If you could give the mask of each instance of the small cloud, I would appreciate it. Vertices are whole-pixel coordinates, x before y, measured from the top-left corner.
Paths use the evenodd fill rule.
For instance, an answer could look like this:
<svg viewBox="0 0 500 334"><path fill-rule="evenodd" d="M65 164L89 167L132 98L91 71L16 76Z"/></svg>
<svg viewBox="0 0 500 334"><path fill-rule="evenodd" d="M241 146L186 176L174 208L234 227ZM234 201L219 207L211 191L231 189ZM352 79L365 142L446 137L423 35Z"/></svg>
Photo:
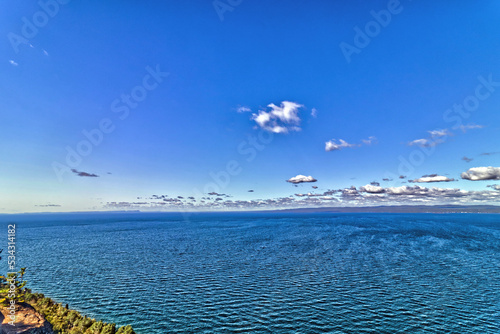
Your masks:
<svg viewBox="0 0 500 334"><path fill-rule="evenodd" d="M386 182L393 181L393 179L387 178L383 178L382 180Z"/></svg>
<svg viewBox="0 0 500 334"><path fill-rule="evenodd" d="M452 135L452 133L447 130L449 129L442 129L438 130L432 130L427 132L430 134L431 138L439 138Z"/></svg>
<svg viewBox="0 0 500 334"><path fill-rule="evenodd" d="M358 191L355 186L351 186L350 188L346 188L342 190L341 191L341 197L349 199L350 198L356 198L360 196L359 192ZM371 185L370 187L372 187Z"/></svg>
<svg viewBox="0 0 500 334"><path fill-rule="evenodd" d="M407 177L405 175L401 175L400 174L399 179L404 179Z"/></svg>
<svg viewBox="0 0 500 334"><path fill-rule="evenodd" d="M380 183L375 181L374 181L370 183L370 185L375 186L380 186Z"/></svg>
<svg viewBox="0 0 500 334"><path fill-rule="evenodd" d="M13 60L9 60L9 63L14 66L18 66L18 63Z"/></svg>
<svg viewBox="0 0 500 334"><path fill-rule="evenodd" d="M239 113L251 112L251 109L249 107L243 106L239 106L241 107L238 107L236 111Z"/></svg>
<svg viewBox="0 0 500 334"><path fill-rule="evenodd" d="M49 56L48 52L47 51L43 49L42 51L45 56Z"/></svg>
<svg viewBox="0 0 500 334"><path fill-rule="evenodd" d="M291 178L285 181L287 182L295 184L303 183L308 182L316 182L318 181L311 176L298 175L296 176Z"/></svg>
<svg viewBox="0 0 500 334"><path fill-rule="evenodd" d="M207 194L211 196L226 197L231 197L231 196L227 194L214 192L211 192Z"/></svg>
<svg viewBox="0 0 500 334"><path fill-rule="evenodd" d="M254 190L248 190L248 192L254 192Z"/></svg>
<svg viewBox="0 0 500 334"><path fill-rule="evenodd" d="M473 129L480 129L485 127L481 125L469 124L467 125L460 125L460 127L459 127L464 133L468 130Z"/></svg>
<svg viewBox="0 0 500 334"><path fill-rule="evenodd" d="M344 148L347 148L363 146L360 144L352 144L347 142L342 139L337 140L333 139L325 143L325 151L330 152L328 151L333 151L340 150ZM377 138L373 136L371 136L367 139L363 139L362 142L365 145L369 145L373 144L377 142Z"/></svg>
<svg viewBox="0 0 500 334"><path fill-rule="evenodd" d="M252 114L251 119L255 121L259 127L267 131L275 133L287 133L291 131L299 131L302 129L299 127L301 120L298 115L299 109L304 106L294 102L287 101L283 101L279 107L272 103L267 106L272 109L269 111L261 110L257 113Z"/></svg>
<svg viewBox="0 0 500 334"><path fill-rule="evenodd" d="M370 136L368 139L364 140L361 141L366 145L370 145L377 142L377 138L373 136Z"/></svg>
<svg viewBox="0 0 500 334"><path fill-rule="evenodd" d="M410 183L422 183L441 182L451 182L456 180L445 176L441 176L436 174L432 174L430 175L425 175L418 179L413 180L409 180Z"/></svg>
<svg viewBox="0 0 500 334"><path fill-rule="evenodd" d="M500 152L485 152L487 153L482 153L479 155L484 156L494 155L500 153Z"/></svg>
<svg viewBox="0 0 500 334"><path fill-rule="evenodd" d="M448 136L451 136L453 134L447 129L439 129L435 130L427 131L430 135L429 138L423 138L414 140L408 143L409 146L430 147L433 147L439 144L444 142L444 138Z"/></svg>
<svg viewBox="0 0 500 334"><path fill-rule="evenodd" d="M318 189L318 186L312 186L313 189Z"/></svg>
<svg viewBox="0 0 500 334"><path fill-rule="evenodd" d="M464 179L473 181L488 180L500 180L500 167L494 167L488 166L490 167L479 167L471 168L466 172L461 173L461 178Z"/></svg>
<svg viewBox="0 0 500 334"><path fill-rule="evenodd" d="M500 191L500 184L496 184L498 185L489 185L486 187L490 187L494 189L495 190Z"/></svg>
<svg viewBox="0 0 500 334"><path fill-rule="evenodd" d="M359 191L361 192L372 193L384 193L385 191L385 189L379 186L378 186L370 184L360 187Z"/></svg>
<svg viewBox="0 0 500 334"><path fill-rule="evenodd" d="M328 151L333 151L340 150L344 148L346 148L355 147L359 145L351 144L341 139L339 139L337 143L335 140L333 140L327 141L325 144L325 151L330 152Z"/></svg>
<svg viewBox="0 0 500 334"><path fill-rule="evenodd" d="M432 141L428 139L417 139L408 143L409 146L429 147L432 147L436 145L435 142Z"/></svg>
<svg viewBox="0 0 500 334"><path fill-rule="evenodd" d="M469 158L465 156L462 158L462 160L467 162L468 163L474 160L471 158Z"/></svg>
<svg viewBox="0 0 500 334"><path fill-rule="evenodd" d="M81 177L100 177L97 175L92 173L82 172L79 171L75 169L71 169L71 171Z"/></svg>
<svg viewBox="0 0 500 334"><path fill-rule="evenodd" d="M315 118L317 117L317 114L318 112L316 108L312 108L311 112L311 116Z"/></svg>

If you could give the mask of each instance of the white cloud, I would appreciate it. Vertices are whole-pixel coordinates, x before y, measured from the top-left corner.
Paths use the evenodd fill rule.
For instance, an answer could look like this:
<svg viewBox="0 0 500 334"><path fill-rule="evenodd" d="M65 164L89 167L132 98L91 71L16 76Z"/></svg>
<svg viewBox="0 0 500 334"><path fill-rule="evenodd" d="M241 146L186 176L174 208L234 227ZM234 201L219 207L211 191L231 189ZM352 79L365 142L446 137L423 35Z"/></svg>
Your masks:
<svg viewBox="0 0 500 334"><path fill-rule="evenodd" d="M498 191L500 191L500 184L496 184L498 185L489 185L486 187L490 187Z"/></svg>
<svg viewBox="0 0 500 334"><path fill-rule="evenodd" d="M417 192L427 188L425 188L418 186L413 187L405 186L401 186L399 187L392 187L386 188L386 192L389 194L394 195L411 195Z"/></svg>
<svg viewBox="0 0 500 334"><path fill-rule="evenodd" d="M312 108L311 112L311 116L315 118L317 117L317 110L316 108Z"/></svg>
<svg viewBox="0 0 500 334"><path fill-rule="evenodd" d="M358 147L362 145L360 144L352 144L345 141L341 139L337 140L333 139L332 140L325 142L325 151L329 152L330 151L340 150L344 148ZM362 140L363 144L368 145L372 145L370 144L376 143L377 139L376 137L372 136L371 136L367 139Z"/></svg>
<svg viewBox="0 0 500 334"><path fill-rule="evenodd" d="M361 141L366 145L371 145L372 143L376 143L377 139L376 137L372 136L371 135L368 139L364 140Z"/></svg>
<svg viewBox="0 0 500 334"><path fill-rule="evenodd" d="M359 145L353 144L347 143L347 142L339 138L338 143L334 140L327 141L325 144L325 151L329 152L330 151L340 150L344 148L348 148L357 146Z"/></svg>
<svg viewBox="0 0 500 334"><path fill-rule="evenodd" d="M446 129L441 129L439 130L432 130L427 132L430 134L431 138L438 138L452 135L453 134Z"/></svg>
<svg viewBox="0 0 500 334"><path fill-rule="evenodd" d="M240 113L251 112L251 109L249 107L243 106L241 106L237 108L237 112Z"/></svg>
<svg viewBox="0 0 500 334"><path fill-rule="evenodd" d="M285 181L287 182L296 184L300 183L309 182L314 182L318 181L311 176L298 175L296 176L291 178Z"/></svg>
<svg viewBox="0 0 500 334"><path fill-rule="evenodd" d="M471 180L471 181L488 180L500 180L500 167L494 167L488 166L490 167L480 167L470 168L467 172L463 172L461 175L462 179Z"/></svg>
<svg viewBox="0 0 500 334"><path fill-rule="evenodd" d="M460 125L459 129L460 128L464 133L468 130L471 129L480 129L485 127L481 125L470 124L466 124L468 125Z"/></svg>
<svg viewBox="0 0 500 334"><path fill-rule="evenodd" d="M351 188L346 188L341 190L341 197L344 198L352 198L357 197L360 195L356 187L354 186L349 187Z"/></svg>
<svg viewBox="0 0 500 334"><path fill-rule="evenodd" d="M429 147L433 147L437 145L438 144L443 143L445 139L444 138L448 136L451 136L453 134L447 129L435 129L437 130L426 131L430 134L429 138L423 138L414 140L408 143L409 146Z"/></svg>
<svg viewBox="0 0 500 334"><path fill-rule="evenodd" d="M9 60L9 63L14 66L18 66L18 63L13 60Z"/></svg>
<svg viewBox="0 0 500 334"><path fill-rule="evenodd" d="M360 187L360 192L373 193L371 194L384 193L385 191L386 190L382 187L369 184L368 183L367 185Z"/></svg>
<svg viewBox="0 0 500 334"><path fill-rule="evenodd" d="M386 193L390 195L399 196L406 196L410 199L425 198L457 198L467 196L469 193L466 191L458 189L444 188L430 188L422 187L417 185L415 186L406 186L394 187L386 188Z"/></svg>
<svg viewBox="0 0 500 334"><path fill-rule="evenodd" d="M414 140L408 143L409 146L429 147L435 146L436 144L430 140L428 139L416 139L418 140Z"/></svg>
<svg viewBox="0 0 500 334"><path fill-rule="evenodd" d="M279 107L272 103L267 106L272 109L270 111L260 110L259 112L253 114L251 119L255 121L259 127L267 131L275 133L287 133L291 131L299 131L302 129L299 127L301 120L298 114L299 110L303 105L288 101L283 101Z"/></svg>
<svg viewBox="0 0 500 334"><path fill-rule="evenodd" d="M455 181L455 179L446 177L447 176L442 176L435 174L431 174L433 175L424 175L423 177L413 180L409 180L409 182L416 183L422 183L441 182L448 182Z"/></svg>

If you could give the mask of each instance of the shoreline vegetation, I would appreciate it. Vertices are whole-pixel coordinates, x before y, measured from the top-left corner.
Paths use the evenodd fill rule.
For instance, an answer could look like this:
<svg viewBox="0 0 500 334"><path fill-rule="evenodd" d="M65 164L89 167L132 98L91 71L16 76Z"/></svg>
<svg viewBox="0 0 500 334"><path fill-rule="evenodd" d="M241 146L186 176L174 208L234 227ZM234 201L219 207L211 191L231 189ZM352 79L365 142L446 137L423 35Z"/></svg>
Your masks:
<svg viewBox="0 0 500 334"><path fill-rule="evenodd" d="M47 297L40 293L33 293L30 289L25 288L26 282L24 279L25 267L18 272L6 276L0 276L0 334L7 333L52 334L136 334L130 325L117 328L117 325L113 323L107 323L85 316L74 310L69 309L67 304L64 306Z"/></svg>

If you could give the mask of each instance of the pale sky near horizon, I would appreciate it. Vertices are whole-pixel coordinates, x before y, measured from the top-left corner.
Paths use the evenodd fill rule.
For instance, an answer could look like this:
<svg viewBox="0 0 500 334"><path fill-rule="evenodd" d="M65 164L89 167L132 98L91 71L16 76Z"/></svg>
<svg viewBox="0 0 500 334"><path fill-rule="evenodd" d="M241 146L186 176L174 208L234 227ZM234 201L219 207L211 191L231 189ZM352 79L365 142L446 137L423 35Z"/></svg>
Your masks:
<svg viewBox="0 0 500 334"><path fill-rule="evenodd" d="M57 0L23 1L5 0L1 5L0 113L0 213L55 211L120 210L244 210L300 207L415 204L500 204L500 5L497 1L438 3L431 1L272 1L95 1Z"/></svg>

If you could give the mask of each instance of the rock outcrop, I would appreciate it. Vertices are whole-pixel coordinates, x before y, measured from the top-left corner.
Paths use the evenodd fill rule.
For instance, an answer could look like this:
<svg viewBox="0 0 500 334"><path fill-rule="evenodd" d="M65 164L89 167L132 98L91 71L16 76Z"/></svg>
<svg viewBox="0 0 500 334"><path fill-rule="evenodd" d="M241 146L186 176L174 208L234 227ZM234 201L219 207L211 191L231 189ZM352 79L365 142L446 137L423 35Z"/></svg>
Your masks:
<svg viewBox="0 0 500 334"><path fill-rule="evenodd" d="M15 326L9 325L10 317L9 310L4 307L0 307L0 334L55 334L49 322L31 306L25 303L21 303L17 305L16 313Z"/></svg>

